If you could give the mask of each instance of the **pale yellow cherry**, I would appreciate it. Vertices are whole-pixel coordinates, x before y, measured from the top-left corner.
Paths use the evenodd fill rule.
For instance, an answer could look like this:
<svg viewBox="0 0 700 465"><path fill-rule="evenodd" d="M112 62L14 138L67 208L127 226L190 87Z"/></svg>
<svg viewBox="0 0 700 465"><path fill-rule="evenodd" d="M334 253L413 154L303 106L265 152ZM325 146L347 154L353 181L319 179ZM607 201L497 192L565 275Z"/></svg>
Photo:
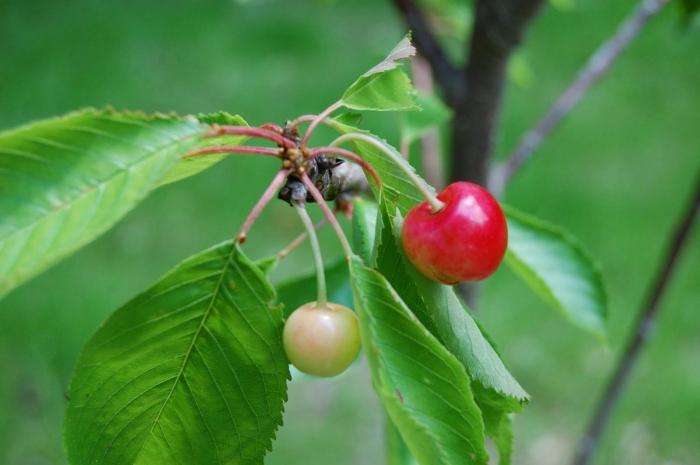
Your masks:
<svg viewBox="0 0 700 465"><path fill-rule="evenodd" d="M359 321L354 313L348 308L339 304L327 303L322 307L316 307L315 301L303 305L294 311L286 321L283 332L283 343L288 358L293 365L302 372L316 376L327 377L335 376L346 370L357 357L361 345L360 338Z"/></svg>

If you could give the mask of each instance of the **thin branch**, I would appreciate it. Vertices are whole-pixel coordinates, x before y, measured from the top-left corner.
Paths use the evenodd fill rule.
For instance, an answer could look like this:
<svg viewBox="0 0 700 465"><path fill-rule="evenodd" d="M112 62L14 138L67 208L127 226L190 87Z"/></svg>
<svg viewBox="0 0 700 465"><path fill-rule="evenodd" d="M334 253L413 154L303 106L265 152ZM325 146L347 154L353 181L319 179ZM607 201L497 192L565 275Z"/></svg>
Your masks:
<svg viewBox="0 0 700 465"><path fill-rule="evenodd" d="M528 160L543 141L549 135L595 83L609 70L623 50L635 39L650 19L669 3L669 0L642 0L629 16L621 23L616 32L609 40L602 44L579 71L573 81L531 130L527 132L502 166L495 170L490 183L495 191L501 191L515 172Z"/></svg>
<svg viewBox="0 0 700 465"><path fill-rule="evenodd" d="M662 265L650 289L645 305L641 310L636 324L628 342L625 350L604 392L601 397L594 415L579 445L572 463L576 465L588 465L591 461L601 436L644 346L650 338L656 317L660 309L659 303L671 278L683 248L690 236L690 232L700 210L700 176L698 176L693 197L681 221L669 241L667 252Z"/></svg>
<svg viewBox="0 0 700 465"><path fill-rule="evenodd" d="M449 101L459 100L466 90L462 72L452 64L439 42L431 30L427 20L414 0L393 0L394 5L401 14L412 33L412 37L416 47L428 62L436 78L445 92Z"/></svg>
<svg viewBox="0 0 700 465"><path fill-rule="evenodd" d="M474 17L471 35L465 50L466 58L466 66L464 72L466 91L462 99L447 103L454 111L451 127L451 149L449 181L470 181L482 185L486 185L490 161L500 125L500 114L505 86L507 79L507 66L511 55L521 42L531 21L538 13L545 0L474 0Z"/></svg>

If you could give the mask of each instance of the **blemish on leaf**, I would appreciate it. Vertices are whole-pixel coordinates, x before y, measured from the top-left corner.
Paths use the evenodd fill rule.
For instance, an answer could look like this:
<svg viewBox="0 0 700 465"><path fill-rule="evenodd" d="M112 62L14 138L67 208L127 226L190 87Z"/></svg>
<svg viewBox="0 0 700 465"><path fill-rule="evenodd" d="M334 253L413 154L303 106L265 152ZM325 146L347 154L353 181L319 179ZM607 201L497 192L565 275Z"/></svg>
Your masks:
<svg viewBox="0 0 700 465"><path fill-rule="evenodd" d="M398 389L395 390L395 391L398 398L402 405L403 403L404 405L404 399L402 394L400 390Z"/></svg>

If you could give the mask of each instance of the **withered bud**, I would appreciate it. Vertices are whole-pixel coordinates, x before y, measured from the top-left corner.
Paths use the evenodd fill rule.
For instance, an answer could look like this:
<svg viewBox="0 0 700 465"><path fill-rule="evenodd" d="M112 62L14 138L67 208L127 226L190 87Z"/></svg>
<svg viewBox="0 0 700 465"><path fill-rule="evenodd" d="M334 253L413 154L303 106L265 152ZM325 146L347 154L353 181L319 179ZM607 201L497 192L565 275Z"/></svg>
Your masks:
<svg viewBox="0 0 700 465"><path fill-rule="evenodd" d="M322 194L324 200L333 201L341 197L344 202L353 197L365 193L369 193L370 189L361 167L336 157L327 157L322 155L309 160L307 173L312 182ZM302 181L296 175L290 175L279 193L278 198L292 204L292 202L316 202L308 191Z"/></svg>

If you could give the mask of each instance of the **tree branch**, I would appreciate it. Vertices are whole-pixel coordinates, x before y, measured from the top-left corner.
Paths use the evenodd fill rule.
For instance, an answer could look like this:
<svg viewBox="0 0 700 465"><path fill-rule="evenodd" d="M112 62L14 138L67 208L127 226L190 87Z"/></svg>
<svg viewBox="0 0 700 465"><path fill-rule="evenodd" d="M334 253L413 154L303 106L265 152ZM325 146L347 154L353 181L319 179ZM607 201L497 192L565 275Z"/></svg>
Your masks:
<svg viewBox="0 0 700 465"><path fill-rule="evenodd" d="M594 84L609 70L620 54L640 32L649 20L653 16L669 3L669 0L642 0L632 13L621 23L616 32L609 40L602 44L579 71L573 81L559 97L532 129L526 133L504 164L495 170L490 183L493 189L497 192L501 191L515 172L528 160L543 141L580 100L590 88Z"/></svg>
<svg viewBox="0 0 700 465"><path fill-rule="evenodd" d="M451 132L451 161L449 177L450 181L465 180L485 186L500 112L503 90L505 86L507 65L512 51L518 46L527 27L541 6L544 0L475 0L475 15L471 38L467 50L467 64L464 74L466 92L462 98L448 103L454 110ZM463 282L458 288L472 310L477 311L477 285Z"/></svg>
<svg viewBox="0 0 700 465"><path fill-rule="evenodd" d="M692 226L697 217L700 210L700 174L696 182L693 198L688 207L683 218L669 241L667 254L650 290L646 303L639 313L639 317L622 356L600 400L597 408L584 436L580 441L572 465L589 465L599 442L600 438L644 346L651 336L655 318L660 310L659 303L670 280L683 248L689 237Z"/></svg>
<svg viewBox="0 0 700 465"><path fill-rule="evenodd" d="M456 101L464 92L464 82L461 71L456 68L450 61L436 37L431 31L427 20L414 0L393 0L394 5L401 14L412 33L413 42L420 53L428 62L448 101Z"/></svg>
<svg viewBox="0 0 700 465"><path fill-rule="evenodd" d="M464 78L466 90L463 98L449 104L456 111L452 124L452 135L451 148L452 154L450 180L467 180L482 184L486 183L487 172L500 111L503 90L505 85L507 64L511 53L518 45L528 25L539 9L544 0L476 0L475 5L475 15Z"/></svg>

